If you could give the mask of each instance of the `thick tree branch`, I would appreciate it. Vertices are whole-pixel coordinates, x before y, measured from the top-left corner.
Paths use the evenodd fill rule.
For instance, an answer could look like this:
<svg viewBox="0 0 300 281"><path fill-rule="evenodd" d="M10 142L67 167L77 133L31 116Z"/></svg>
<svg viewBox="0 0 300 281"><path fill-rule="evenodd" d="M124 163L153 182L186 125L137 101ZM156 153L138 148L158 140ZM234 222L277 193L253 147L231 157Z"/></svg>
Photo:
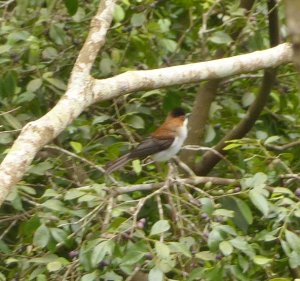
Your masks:
<svg viewBox="0 0 300 281"><path fill-rule="evenodd" d="M94 85L92 88L92 93L95 99L94 102L112 99L124 94L142 90L148 90L183 84L194 83L206 80L216 79L228 77L242 73L255 71L266 68L275 67L291 61L291 48L289 44L281 44L281 45L262 51L258 51L248 54L204 62L168 67L159 69L138 71L131 71L109 78L101 80L94 80Z"/></svg>

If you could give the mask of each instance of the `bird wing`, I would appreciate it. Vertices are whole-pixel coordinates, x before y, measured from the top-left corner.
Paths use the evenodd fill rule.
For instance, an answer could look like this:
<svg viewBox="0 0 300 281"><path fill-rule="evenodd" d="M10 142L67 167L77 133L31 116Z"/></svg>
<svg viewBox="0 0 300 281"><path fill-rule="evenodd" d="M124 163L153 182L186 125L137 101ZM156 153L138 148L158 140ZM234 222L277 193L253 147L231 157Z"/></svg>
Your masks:
<svg viewBox="0 0 300 281"><path fill-rule="evenodd" d="M159 139L151 137L144 139L136 148L135 148L129 153L129 157L132 159L137 158L144 158L148 156L166 149L170 147L174 140L174 138L163 139Z"/></svg>

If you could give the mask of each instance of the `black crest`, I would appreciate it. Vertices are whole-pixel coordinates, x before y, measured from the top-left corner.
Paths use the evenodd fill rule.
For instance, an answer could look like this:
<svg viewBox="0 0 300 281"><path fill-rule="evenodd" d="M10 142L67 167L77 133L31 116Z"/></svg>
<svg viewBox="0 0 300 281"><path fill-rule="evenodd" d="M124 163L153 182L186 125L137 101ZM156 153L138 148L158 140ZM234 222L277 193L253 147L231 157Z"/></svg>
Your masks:
<svg viewBox="0 0 300 281"><path fill-rule="evenodd" d="M185 114L185 112L183 108L177 107L179 108L174 108L171 112L171 116L173 117L177 117L184 116Z"/></svg>

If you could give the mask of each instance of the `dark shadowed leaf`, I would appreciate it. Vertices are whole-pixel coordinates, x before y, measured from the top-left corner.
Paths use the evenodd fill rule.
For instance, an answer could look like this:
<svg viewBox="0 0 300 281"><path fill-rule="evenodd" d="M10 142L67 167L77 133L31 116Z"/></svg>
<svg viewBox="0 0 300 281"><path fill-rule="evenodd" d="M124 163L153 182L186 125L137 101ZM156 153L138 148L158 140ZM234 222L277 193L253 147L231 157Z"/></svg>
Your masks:
<svg viewBox="0 0 300 281"><path fill-rule="evenodd" d="M78 0L64 0L64 2L69 14L70 15L72 16L73 15L77 12L78 6Z"/></svg>

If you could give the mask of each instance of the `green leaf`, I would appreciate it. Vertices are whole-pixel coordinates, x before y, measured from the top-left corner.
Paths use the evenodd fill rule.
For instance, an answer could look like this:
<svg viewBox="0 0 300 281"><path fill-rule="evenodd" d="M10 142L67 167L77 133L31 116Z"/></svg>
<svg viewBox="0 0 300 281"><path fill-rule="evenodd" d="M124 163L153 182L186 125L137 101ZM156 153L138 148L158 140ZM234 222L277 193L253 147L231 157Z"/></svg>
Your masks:
<svg viewBox="0 0 300 281"><path fill-rule="evenodd" d="M50 199L41 204L45 207L54 211L64 211L65 209L64 205L63 205L62 201L55 199Z"/></svg>
<svg viewBox="0 0 300 281"><path fill-rule="evenodd" d="M3 133L3 131L0 135L0 144L6 145L13 142L12 134L8 133Z"/></svg>
<svg viewBox="0 0 300 281"><path fill-rule="evenodd" d="M113 61L109 58L102 58L100 62L100 69L103 76L108 75L112 73L112 71Z"/></svg>
<svg viewBox="0 0 300 281"><path fill-rule="evenodd" d="M141 172L142 170L142 168L141 163L139 159L136 159L132 161L132 165L133 169L138 176Z"/></svg>
<svg viewBox="0 0 300 281"><path fill-rule="evenodd" d="M292 232L288 230L285 230L285 236L286 240L289 245L291 249L295 250L296 252L300 254L300 240L299 236Z"/></svg>
<svg viewBox="0 0 300 281"><path fill-rule="evenodd" d="M213 213L214 209L214 203L212 199L204 197L200 199L201 207L203 212L209 214L207 215L211 215Z"/></svg>
<svg viewBox="0 0 300 281"><path fill-rule="evenodd" d="M173 257L169 256L171 257L165 258L159 258L159 256L156 260L156 265L163 273L167 273L169 272L176 266L176 262Z"/></svg>
<svg viewBox="0 0 300 281"><path fill-rule="evenodd" d="M255 256L254 256L253 260L255 264L260 265L265 265L273 261L272 260L272 259L262 256L258 255L257 255Z"/></svg>
<svg viewBox="0 0 300 281"><path fill-rule="evenodd" d="M72 200L82 196L85 194L86 194L86 193L76 188L74 188L69 190L68 190L65 195L64 198L66 200Z"/></svg>
<svg viewBox="0 0 300 281"><path fill-rule="evenodd" d="M165 33L169 32L171 23L172 22L168 19L159 19L158 22L160 30L161 33Z"/></svg>
<svg viewBox="0 0 300 281"><path fill-rule="evenodd" d="M170 254L170 250L168 246L165 244L159 241L156 241L155 244L155 250L157 254L160 258L169 258Z"/></svg>
<svg viewBox="0 0 300 281"><path fill-rule="evenodd" d="M257 130L255 134L256 134L256 138L259 140L265 140L268 136L267 132L261 130Z"/></svg>
<svg viewBox="0 0 300 281"><path fill-rule="evenodd" d="M152 227L150 232L150 236L155 235L168 231L170 229L170 225L168 220L160 220L156 222Z"/></svg>
<svg viewBox="0 0 300 281"><path fill-rule="evenodd" d="M47 78L44 79L48 81L47 82L55 87L60 90L65 91L67 88L66 84L61 80L60 79L47 77Z"/></svg>
<svg viewBox="0 0 300 281"><path fill-rule="evenodd" d="M234 211L225 209L216 209L213 213L214 216L232 217L234 217Z"/></svg>
<svg viewBox="0 0 300 281"><path fill-rule="evenodd" d="M192 270L188 277L188 281L201 280L202 276L203 278L204 267L202 268L196 268Z"/></svg>
<svg viewBox="0 0 300 281"><path fill-rule="evenodd" d="M281 138L278 136L270 136L272 137L268 137L264 142L265 145L272 143L279 140Z"/></svg>
<svg viewBox="0 0 300 281"><path fill-rule="evenodd" d="M115 245L114 242L111 240L107 240L109 241L104 241L98 244L93 250L91 258L92 266L95 267L104 259L107 254L112 254Z"/></svg>
<svg viewBox="0 0 300 281"><path fill-rule="evenodd" d="M211 125L208 125L206 129L205 136L205 140L203 141L208 142L209 142L213 141L216 136L216 132L215 128Z"/></svg>
<svg viewBox="0 0 300 281"><path fill-rule="evenodd" d="M0 54L7 53L5 52L11 51L9 50L13 47L9 45L1 45L0 48Z"/></svg>
<svg viewBox="0 0 300 281"><path fill-rule="evenodd" d="M208 245L210 249L210 250L215 251L218 249L218 246L221 241L223 241L223 238L220 233L218 229L214 229L209 233L208 240Z"/></svg>
<svg viewBox="0 0 300 281"><path fill-rule="evenodd" d="M247 204L242 200L238 198L234 197L233 196L234 201L235 201L238 208L245 219L250 226L253 222L253 217L251 211L251 210Z"/></svg>
<svg viewBox="0 0 300 281"><path fill-rule="evenodd" d="M149 281L163 281L164 279L164 274L159 268L155 267L151 269L149 273L148 280Z"/></svg>
<svg viewBox="0 0 300 281"><path fill-rule="evenodd" d="M255 98L255 94L251 92L246 92L242 97L242 101L243 107L247 107L249 106L254 102Z"/></svg>
<svg viewBox="0 0 300 281"><path fill-rule="evenodd" d="M232 38L226 33L222 31L216 31L218 32L214 32L213 35L208 38L210 41L216 44L228 44L232 42Z"/></svg>
<svg viewBox="0 0 300 281"><path fill-rule="evenodd" d="M34 92L38 90L42 85L42 82L43 80L39 78L35 79L32 80L28 83L26 88L28 92Z"/></svg>
<svg viewBox="0 0 300 281"><path fill-rule="evenodd" d="M143 25L146 20L145 14L143 13L139 13L137 14L133 14L131 18L131 25L134 27L138 27Z"/></svg>
<svg viewBox="0 0 300 281"><path fill-rule="evenodd" d="M47 266L46 266L48 271L50 272L54 272L59 270L63 267L62 266L61 262L57 260L58 261L54 261L47 264Z"/></svg>
<svg viewBox="0 0 300 281"><path fill-rule="evenodd" d="M61 25L57 24L53 24L50 26L49 35L50 37L56 44L60 45L62 45L66 44L66 35Z"/></svg>
<svg viewBox="0 0 300 281"><path fill-rule="evenodd" d="M68 11L69 15L73 16L77 11L78 7L78 0L64 0L64 3Z"/></svg>
<svg viewBox="0 0 300 281"><path fill-rule="evenodd" d="M9 71L5 73L3 77L3 83L5 96L10 96L14 95L16 90L17 84L17 75L15 71Z"/></svg>
<svg viewBox="0 0 300 281"><path fill-rule="evenodd" d="M131 115L127 118L126 119L128 124L132 127L136 129L141 129L145 127L145 125L144 121L140 116L136 115Z"/></svg>
<svg viewBox="0 0 300 281"><path fill-rule="evenodd" d="M181 242L179 243L183 245L188 249L189 249L193 246L196 245L196 242L194 238L190 236L186 236L188 237L181 237L179 241Z"/></svg>
<svg viewBox="0 0 300 281"><path fill-rule="evenodd" d="M225 256L229 256L233 251L233 247L230 242L226 241L222 241L219 245L219 248L223 255Z"/></svg>
<svg viewBox="0 0 300 281"><path fill-rule="evenodd" d="M209 251L202 251L198 253L197 252L195 256L197 257L195 258L198 258L202 260L209 261L215 261L216 259L216 254Z"/></svg>
<svg viewBox="0 0 300 281"><path fill-rule="evenodd" d="M241 251L251 258L253 258L255 255L255 253L251 246L241 237L237 237L233 239L232 239L229 241L233 247Z"/></svg>
<svg viewBox="0 0 300 281"><path fill-rule="evenodd" d="M42 198L52 197L56 197L60 195L59 194L56 190L50 189L46 189L43 195L42 194Z"/></svg>
<svg viewBox="0 0 300 281"><path fill-rule="evenodd" d="M246 179L245 182L244 181L246 187L259 188L264 188L268 179L267 175L261 172L258 172L252 177Z"/></svg>
<svg viewBox="0 0 300 281"><path fill-rule="evenodd" d="M41 175L41 176L45 175L45 174L48 170L52 169L53 165L49 162L45 161L46 162L42 162L30 167L29 171L28 172L28 173L37 175Z"/></svg>
<svg viewBox="0 0 300 281"><path fill-rule="evenodd" d="M93 281L97 279L98 277L98 275L96 271L94 271L94 272L83 275L80 280L83 281Z"/></svg>
<svg viewBox="0 0 300 281"><path fill-rule="evenodd" d="M82 196L78 199L78 202L89 202L96 201L100 198L98 196L90 194L86 194Z"/></svg>
<svg viewBox="0 0 300 281"><path fill-rule="evenodd" d="M17 130L22 128L22 125L18 119L9 113L5 114L3 116L6 121L13 129Z"/></svg>
<svg viewBox="0 0 300 281"><path fill-rule="evenodd" d="M0 240L0 253L9 254L11 253L11 251L7 245L4 241Z"/></svg>
<svg viewBox="0 0 300 281"><path fill-rule="evenodd" d="M47 264L51 262L56 261L58 258L58 256L54 254L45 254L44 256L35 258L31 258L30 261L31 263L42 264L42 265Z"/></svg>
<svg viewBox="0 0 300 281"><path fill-rule="evenodd" d="M111 118L110 116L106 115L100 115L102 116L98 116L93 119L92 125L99 124L97 123L102 123L106 121Z"/></svg>
<svg viewBox="0 0 300 281"><path fill-rule="evenodd" d="M186 256L187 257L191 258L191 253L187 244L180 242L181 243L177 242L170 242L169 244L169 248L171 252L181 253L182 254Z"/></svg>
<svg viewBox="0 0 300 281"><path fill-rule="evenodd" d="M267 216L269 212L269 205L267 199L256 189L252 189L251 191L250 189L249 195L250 199L255 206L261 211L264 216Z"/></svg>
<svg viewBox="0 0 300 281"><path fill-rule="evenodd" d="M127 253L123 258L121 262L122 266L127 265L133 265L140 261L140 260L144 258L145 254L145 252L132 251L128 250L131 252L127 252Z"/></svg>
<svg viewBox="0 0 300 281"><path fill-rule="evenodd" d="M160 43L164 49L165 48L168 51L172 53L176 50L177 46L177 42L173 40L169 39L162 39L161 38Z"/></svg>
<svg viewBox="0 0 300 281"><path fill-rule="evenodd" d="M300 264L300 254L295 251L293 251L288 255L289 259L289 263L291 268L296 269L294 268L299 268Z"/></svg>
<svg viewBox="0 0 300 281"><path fill-rule="evenodd" d="M237 143L231 143L227 145L222 149L226 151L227 150L233 149L234 148L239 147L243 144Z"/></svg>
<svg viewBox="0 0 300 281"><path fill-rule="evenodd" d="M121 22L125 17L125 13L123 9L120 5L115 5L114 11L113 14L114 20L117 22Z"/></svg>
<svg viewBox="0 0 300 281"><path fill-rule="evenodd" d="M70 141L70 144L73 149L76 153L78 153L82 152L83 147L82 144L78 142Z"/></svg>
<svg viewBox="0 0 300 281"><path fill-rule="evenodd" d="M67 234L64 230L57 228L50 228L50 232L55 241L59 242L60 243L65 242L67 239Z"/></svg>
<svg viewBox="0 0 300 281"><path fill-rule="evenodd" d="M39 226L35 232L33 239L33 243L35 246L43 248L43 247L47 246L48 243L50 238L50 232L48 228L43 224L40 227Z"/></svg>

